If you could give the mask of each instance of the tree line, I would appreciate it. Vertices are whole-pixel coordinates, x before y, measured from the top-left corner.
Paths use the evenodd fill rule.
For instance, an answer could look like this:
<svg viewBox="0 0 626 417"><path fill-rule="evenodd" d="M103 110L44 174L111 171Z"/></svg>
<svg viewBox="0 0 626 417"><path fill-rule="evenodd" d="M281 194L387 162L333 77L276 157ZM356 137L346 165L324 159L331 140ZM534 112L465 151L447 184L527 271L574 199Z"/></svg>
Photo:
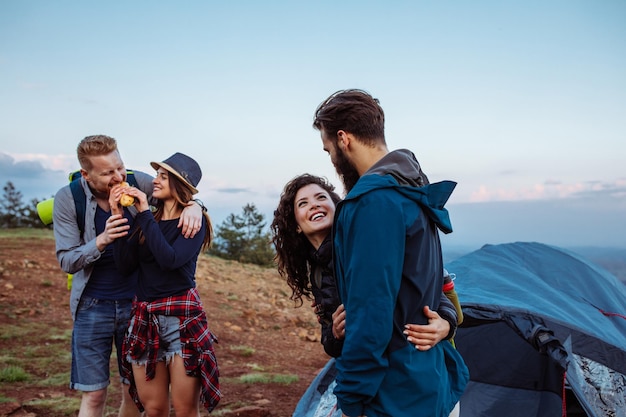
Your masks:
<svg viewBox="0 0 626 417"><path fill-rule="evenodd" d="M249 203L242 207L242 212L238 214L232 213L219 225L215 226L215 238L208 252L220 258L270 267L274 265L273 260L275 252L272 246L270 233L266 227L265 216L259 212L254 203ZM52 228L53 225L45 226L37 214L37 204L42 201L35 198L28 203L24 203L22 193L16 189L13 183L8 181L3 188L3 194L0 203L0 228Z"/></svg>

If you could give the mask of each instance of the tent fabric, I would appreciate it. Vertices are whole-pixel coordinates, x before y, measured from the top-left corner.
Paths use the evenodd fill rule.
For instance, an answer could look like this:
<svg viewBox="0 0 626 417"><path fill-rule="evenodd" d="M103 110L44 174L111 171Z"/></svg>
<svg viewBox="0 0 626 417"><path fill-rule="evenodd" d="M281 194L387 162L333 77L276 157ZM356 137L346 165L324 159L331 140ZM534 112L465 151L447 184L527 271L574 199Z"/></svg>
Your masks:
<svg viewBox="0 0 626 417"><path fill-rule="evenodd" d="M499 245L487 245L448 264L446 269L457 276L455 284L466 319L457 332L456 343L470 370L470 382L461 400L461 417L486 416L562 416L563 383L572 391L589 417L626 417L626 286L609 273L579 256L562 248L531 242L518 242Z"/></svg>

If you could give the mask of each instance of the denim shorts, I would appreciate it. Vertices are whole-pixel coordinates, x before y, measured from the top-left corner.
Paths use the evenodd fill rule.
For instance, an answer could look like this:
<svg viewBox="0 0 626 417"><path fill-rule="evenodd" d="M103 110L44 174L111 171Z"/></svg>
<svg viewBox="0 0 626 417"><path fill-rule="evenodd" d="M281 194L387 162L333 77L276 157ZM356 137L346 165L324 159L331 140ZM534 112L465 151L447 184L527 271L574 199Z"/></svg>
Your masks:
<svg viewBox="0 0 626 417"><path fill-rule="evenodd" d="M157 362L164 361L168 364L176 354L181 355L182 353L182 344L180 340L180 319L176 316L156 315L159 325L158 333L159 335L159 347L156 358ZM135 359L128 357L128 361L137 365L144 365L148 362L147 352L144 352L139 358ZM128 333L131 333L133 328L136 317L132 317L130 321Z"/></svg>
<svg viewBox="0 0 626 417"><path fill-rule="evenodd" d="M133 300L114 301L97 299L83 295L77 309L72 336L72 359L70 388L83 391L93 391L105 388L110 384L110 361L113 345L115 345L117 355L118 369L121 373L122 344L128 325Z"/></svg>

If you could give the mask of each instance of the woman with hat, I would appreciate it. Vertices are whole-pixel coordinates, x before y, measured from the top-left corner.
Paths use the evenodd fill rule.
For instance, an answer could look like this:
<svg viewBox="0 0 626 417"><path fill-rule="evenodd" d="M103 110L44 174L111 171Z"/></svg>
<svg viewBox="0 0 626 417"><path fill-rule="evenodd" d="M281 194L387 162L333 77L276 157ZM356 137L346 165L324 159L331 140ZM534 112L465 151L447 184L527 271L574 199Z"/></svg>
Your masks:
<svg viewBox="0 0 626 417"><path fill-rule="evenodd" d="M196 262L200 251L210 244L212 236L212 225L205 211L201 232L186 240L177 228L179 218L186 204L197 191L196 187L202 176L201 169L195 160L181 153L176 153L163 161L150 163L157 170L153 185L153 197L158 201L153 212L150 208L146 194L134 187L119 186L112 189L110 195L112 218L121 218L124 214L120 202L123 195L132 196L138 213L126 237L115 241L115 258L117 267L125 274L138 268L138 285L128 330L123 347L126 376L131 381L131 393L139 409L151 417L169 416L170 408L169 396L170 391L176 417L198 416L200 401L209 412L216 406L220 398L218 378L219 372L213 348L214 336L209 330L206 316L195 283Z"/></svg>

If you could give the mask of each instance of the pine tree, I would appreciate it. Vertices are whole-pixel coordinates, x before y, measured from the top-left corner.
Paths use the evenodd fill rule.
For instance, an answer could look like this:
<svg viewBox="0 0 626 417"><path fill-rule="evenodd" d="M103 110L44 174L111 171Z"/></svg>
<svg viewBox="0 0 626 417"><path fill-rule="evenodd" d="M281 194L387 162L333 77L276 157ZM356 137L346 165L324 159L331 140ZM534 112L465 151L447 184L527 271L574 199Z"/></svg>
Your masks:
<svg viewBox="0 0 626 417"><path fill-rule="evenodd" d="M9 180L3 188L4 191L2 200L0 203L0 227L7 228L16 228L22 226L23 222L22 220L25 214L26 209L22 201L23 196L21 192L16 190L12 182Z"/></svg>
<svg viewBox="0 0 626 417"><path fill-rule="evenodd" d="M238 215L231 213L223 223L216 228L216 237L211 250L216 256L226 259L235 260L246 263L251 263L264 266L272 265L274 254L270 241L270 233L264 229L266 225L263 214L259 213L255 205L250 203L243 207L242 213Z"/></svg>
<svg viewBox="0 0 626 417"><path fill-rule="evenodd" d="M23 216L21 220L24 227L39 228L47 228L51 229L53 225L45 225L42 221L37 211L37 205L41 200L34 198L30 202L23 210Z"/></svg>

